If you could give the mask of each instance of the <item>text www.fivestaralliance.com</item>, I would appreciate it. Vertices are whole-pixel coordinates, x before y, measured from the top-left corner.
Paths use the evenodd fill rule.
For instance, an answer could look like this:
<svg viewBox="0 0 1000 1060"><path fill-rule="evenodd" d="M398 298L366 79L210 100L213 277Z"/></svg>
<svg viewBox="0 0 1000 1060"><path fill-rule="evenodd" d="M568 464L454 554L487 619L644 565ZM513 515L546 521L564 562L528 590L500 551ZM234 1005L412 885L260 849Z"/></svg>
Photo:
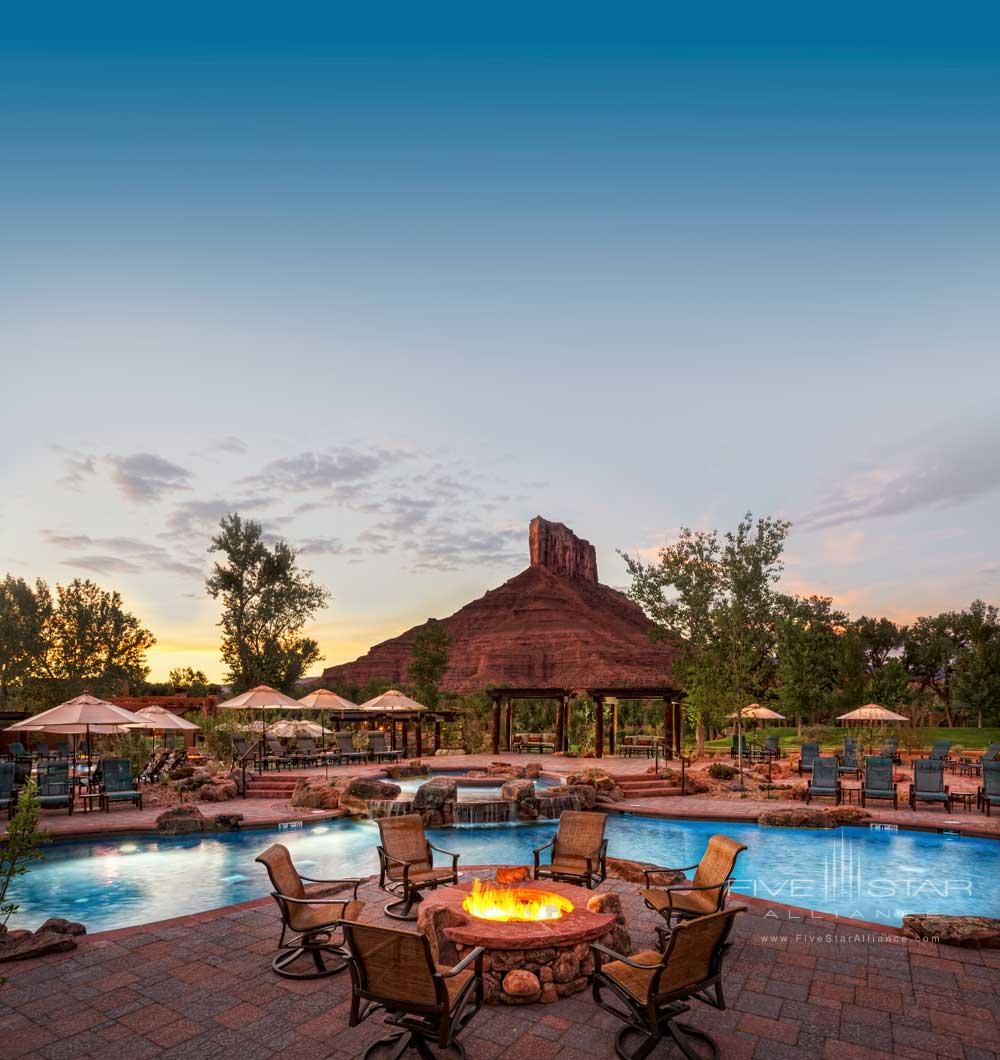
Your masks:
<svg viewBox="0 0 1000 1060"><path fill-rule="evenodd" d="M874 932L858 932L852 933L828 932L824 933L786 935L760 936L762 942L776 944L789 941L823 943L881 943L904 944L913 940L900 935L883 934ZM938 937L931 937L919 941L934 943L939 941Z"/></svg>

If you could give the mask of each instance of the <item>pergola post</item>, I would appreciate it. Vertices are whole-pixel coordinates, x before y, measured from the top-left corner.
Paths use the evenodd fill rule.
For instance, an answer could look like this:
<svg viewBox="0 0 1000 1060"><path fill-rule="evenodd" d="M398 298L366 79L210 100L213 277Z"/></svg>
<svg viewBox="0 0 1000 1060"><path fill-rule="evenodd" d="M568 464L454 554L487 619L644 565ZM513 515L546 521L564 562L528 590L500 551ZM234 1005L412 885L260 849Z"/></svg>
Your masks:
<svg viewBox="0 0 1000 1060"><path fill-rule="evenodd" d="M674 728L673 723L674 712L673 706L669 700L664 697L664 737L663 741L664 749L664 758L669 761L673 756L673 746L674 742L673 733Z"/></svg>
<svg viewBox="0 0 1000 1060"><path fill-rule="evenodd" d="M417 757L421 757L423 753L422 719L418 716L415 720L415 749Z"/></svg>
<svg viewBox="0 0 1000 1060"><path fill-rule="evenodd" d="M409 725L408 721L404 719L401 723L401 735L402 747L404 752L404 756L408 754L408 745Z"/></svg>
<svg viewBox="0 0 1000 1060"><path fill-rule="evenodd" d="M441 720L436 718L434 722L433 741L433 749L436 754L441 748L442 725Z"/></svg>
<svg viewBox="0 0 1000 1060"><path fill-rule="evenodd" d="M387 719L387 725L389 732L389 745L391 750L397 750L397 743L396 724L394 720L390 718L391 719Z"/></svg>
<svg viewBox="0 0 1000 1060"><path fill-rule="evenodd" d="M678 701L673 703L674 717L674 751L679 758L682 754L683 714L681 705Z"/></svg>
<svg viewBox="0 0 1000 1060"><path fill-rule="evenodd" d="M492 753L495 755L499 754L500 746L501 716L501 709L499 697L493 696L492 742Z"/></svg>
<svg viewBox="0 0 1000 1060"><path fill-rule="evenodd" d="M555 746L554 750L561 752L565 750L564 745L565 721L565 697L559 697L556 708L555 731Z"/></svg>
<svg viewBox="0 0 1000 1060"><path fill-rule="evenodd" d="M505 730L505 750L509 753L512 749L513 717L513 700L509 698L506 701Z"/></svg>
<svg viewBox="0 0 1000 1060"><path fill-rule="evenodd" d="M595 697L595 758L603 758L604 752L604 702L602 697Z"/></svg>
<svg viewBox="0 0 1000 1060"><path fill-rule="evenodd" d="M617 726L618 724L618 702L617 698L610 699L610 726L608 736L608 742L609 754L613 757L616 753Z"/></svg>

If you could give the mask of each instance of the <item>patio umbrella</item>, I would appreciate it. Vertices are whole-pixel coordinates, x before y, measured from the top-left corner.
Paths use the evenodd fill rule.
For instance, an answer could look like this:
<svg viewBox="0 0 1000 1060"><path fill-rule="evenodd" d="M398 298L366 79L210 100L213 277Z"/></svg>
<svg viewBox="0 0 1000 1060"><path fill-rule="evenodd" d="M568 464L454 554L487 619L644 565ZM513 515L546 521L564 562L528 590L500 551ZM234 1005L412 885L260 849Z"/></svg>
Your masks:
<svg viewBox="0 0 1000 1060"><path fill-rule="evenodd" d="M762 720L786 720L784 716L769 708L756 704L751 704L739 711L728 715L729 718L733 718L742 717L743 719Z"/></svg>
<svg viewBox="0 0 1000 1060"><path fill-rule="evenodd" d="M132 727L166 734L167 732L200 730L201 726L189 721L164 707L153 705L139 710L135 713Z"/></svg>
<svg viewBox="0 0 1000 1060"><path fill-rule="evenodd" d="M307 737L316 738L321 737L329 731L317 722L301 719L283 719L269 725L267 730L269 734L282 738L290 738Z"/></svg>
<svg viewBox="0 0 1000 1060"><path fill-rule="evenodd" d="M361 704L360 711L370 716L380 716L388 718L392 725L393 747L395 743L395 723L397 719L406 720L416 716L418 727L420 715L427 712L426 707L398 690L390 690Z"/></svg>
<svg viewBox="0 0 1000 1060"><path fill-rule="evenodd" d="M908 718L893 712L882 706L874 703L870 703L838 717L837 720L841 722L878 722L882 723L889 722L909 722Z"/></svg>
<svg viewBox="0 0 1000 1060"><path fill-rule="evenodd" d="M344 721L349 713L357 717L360 709L358 705L347 699L331 691L324 689L319 689L301 698L298 703L301 710L320 710L320 723L324 733L326 732L325 721L327 713ZM329 769L329 758L324 754L324 765L327 776ZM324 751L326 746L324 735L323 745Z"/></svg>
<svg viewBox="0 0 1000 1060"><path fill-rule="evenodd" d="M260 720L262 732L264 728L264 712L268 710L295 709L301 709L297 701L275 689L265 685L259 685L218 705L218 709L235 710L257 710L261 712ZM259 746L259 767L263 770L263 747L260 741Z"/></svg>

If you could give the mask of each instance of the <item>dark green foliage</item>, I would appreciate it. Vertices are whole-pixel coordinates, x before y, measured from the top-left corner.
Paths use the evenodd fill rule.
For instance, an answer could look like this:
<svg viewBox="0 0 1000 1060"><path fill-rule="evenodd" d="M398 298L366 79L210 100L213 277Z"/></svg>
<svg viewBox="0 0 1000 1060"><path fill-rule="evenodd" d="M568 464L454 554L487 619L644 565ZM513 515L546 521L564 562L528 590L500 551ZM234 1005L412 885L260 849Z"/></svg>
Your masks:
<svg viewBox="0 0 1000 1060"><path fill-rule="evenodd" d="M439 687L447 669L449 640L444 628L438 620L430 619L415 635L408 672L414 691L416 699L431 710L438 709L440 698Z"/></svg>
<svg viewBox="0 0 1000 1060"><path fill-rule="evenodd" d="M707 770L708 775L714 779L721 780L732 780L736 775L737 771L733 768L723 763L711 763Z"/></svg>
<svg viewBox="0 0 1000 1060"><path fill-rule="evenodd" d="M40 814L35 781L30 779L21 790L14 815L8 826L6 836L0 843L0 926L5 926L19 907L9 896L13 880L27 872L31 861L41 858L42 854L39 848L45 837L37 828Z"/></svg>

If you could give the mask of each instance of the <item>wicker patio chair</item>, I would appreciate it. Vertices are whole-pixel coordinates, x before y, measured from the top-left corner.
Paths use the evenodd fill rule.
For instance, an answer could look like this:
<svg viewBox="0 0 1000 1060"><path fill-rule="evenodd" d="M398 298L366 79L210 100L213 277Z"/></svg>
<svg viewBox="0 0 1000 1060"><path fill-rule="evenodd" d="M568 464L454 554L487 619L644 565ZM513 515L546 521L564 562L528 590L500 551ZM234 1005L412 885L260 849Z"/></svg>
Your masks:
<svg viewBox="0 0 1000 1060"><path fill-rule="evenodd" d="M368 751L359 751L354 748L353 737L349 731L339 731L334 734L339 749L341 760L348 762L363 762L368 760L369 756Z"/></svg>
<svg viewBox="0 0 1000 1060"><path fill-rule="evenodd" d="M917 802L943 803L948 813L952 813L952 806L949 786L944 783L943 760L921 759L914 761L914 779L909 788L909 807L915 811Z"/></svg>
<svg viewBox="0 0 1000 1060"><path fill-rule="evenodd" d="M674 920L686 920L714 913L724 908L732 882L738 856L748 847L727 836L717 833L709 839L705 852L698 864L675 868L661 867L644 870L646 887L639 892L647 907L661 915L666 921L666 931L672 930ZM666 873L686 872L693 869L695 873L693 879L660 887L654 887L654 877Z"/></svg>
<svg viewBox="0 0 1000 1060"><path fill-rule="evenodd" d="M591 889L606 879L606 864L607 842L604 836L607 814L574 810L564 810L560 816L557 832L549 842L533 851L534 864L533 875L536 880L545 877L575 883ZM543 865L540 860L541 853L550 847L552 852L550 862Z"/></svg>
<svg viewBox="0 0 1000 1060"><path fill-rule="evenodd" d="M374 731L369 733L368 739L369 743L369 752L374 758L376 762L387 761L397 761L402 757L403 751L399 749L395 750L389 748L386 741L386 736L384 732L378 731Z"/></svg>
<svg viewBox="0 0 1000 1060"><path fill-rule="evenodd" d="M102 760L101 804L105 812L109 812L111 802L131 802L141 810L143 798L137 784L133 779L130 760L122 758L108 758Z"/></svg>
<svg viewBox="0 0 1000 1060"><path fill-rule="evenodd" d="M820 747L818 742L806 742L801 745L800 752L800 756L797 767L799 775L812 771L814 761L819 757Z"/></svg>
<svg viewBox="0 0 1000 1060"><path fill-rule="evenodd" d="M861 788L861 804L863 808L869 799L889 799L893 801L894 809L898 809L898 794L893 777L893 763L890 758L870 756L866 758L865 763L864 781Z"/></svg>
<svg viewBox="0 0 1000 1060"><path fill-rule="evenodd" d="M842 798L839 776L840 767L837 759L833 757L819 757L813 762L812 777L805 794L805 800L808 805L812 797L832 797L835 801L838 806Z"/></svg>
<svg viewBox="0 0 1000 1060"><path fill-rule="evenodd" d="M435 964L427 935L364 924L344 922L343 928L352 980L352 991L349 1026L356 1026L377 1012L387 1013L385 1022L399 1030L376 1042L364 1053L365 1060L381 1056L395 1060L411 1048L424 1060L436 1060L436 1055L464 1058L465 1052L457 1037L482 1007L483 999L483 947L475 947L451 969Z"/></svg>
<svg viewBox="0 0 1000 1060"><path fill-rule="evenodd" d="M720 1056L719 1046L708 1033L678 1019L692 1008L687 1002L693 998L721 1011L726 1008L722 985L723 964L729 947L728 940L735 918L746 907L739 906L689 920L678 925L670 934L663 952L643 951L627 958L598 943L590 945L596 962L591 992L597 1005L627 1024L616 1036L616 1053L623 1060L644 1060L664 1038L672 1039L689 1060L701 1060L690 1039L706 1044L715 1060ZM612 994L612 1000L604 1000L604 991Z"/></svg>
<svg viewBox="0 0 1000 1060"><path fill-rule="evenodd" d="M272 962L272 971L281 976L294 979L311 979L331 975L344 969L348 963L344 945L333 940L341 922L357 919L365 905L356 896L361 879L321 880L301 876L295 868L287 847L274 843L255 859L267 870L273 890L272 895L280 910L282 923L277 955ZM307 971L288 970L303 955L311 958L316 970ZM350 897L329 895L330 887L354 884ZM333 958L333 963L326 962L325 954Z"/></svg>
<svg viewBox="0 0 1000 1060"><path fill-rule="evenodd" d="M0 763L0 809L6 808L8 819L12 818L16 797L14 788L15 780L15 765L13 761Z"/></svg>
<svg viewBox="0 0 1000 1060"><path fill-rule="evenodd" d="M991 809L995 806L1000 808L1000 761L984 761L982 768L982 783L977 791L977 807L991 817Z"/></svg>
<svg viewBox="0 0 1000 1060"><path fill-rule="evenodd" d="M397 900L386 905L383 910L390 918L402 920L415 920L417 915L413 907L421 901L421 891L444 885L458 884L458 854L434 846L426 838L422 818L418 813L378 819L381 842L378 848L380 867L379 886L388 893L396 896ZM450 868L434 867L433 858L434 850L453 859Z"/></svg>

